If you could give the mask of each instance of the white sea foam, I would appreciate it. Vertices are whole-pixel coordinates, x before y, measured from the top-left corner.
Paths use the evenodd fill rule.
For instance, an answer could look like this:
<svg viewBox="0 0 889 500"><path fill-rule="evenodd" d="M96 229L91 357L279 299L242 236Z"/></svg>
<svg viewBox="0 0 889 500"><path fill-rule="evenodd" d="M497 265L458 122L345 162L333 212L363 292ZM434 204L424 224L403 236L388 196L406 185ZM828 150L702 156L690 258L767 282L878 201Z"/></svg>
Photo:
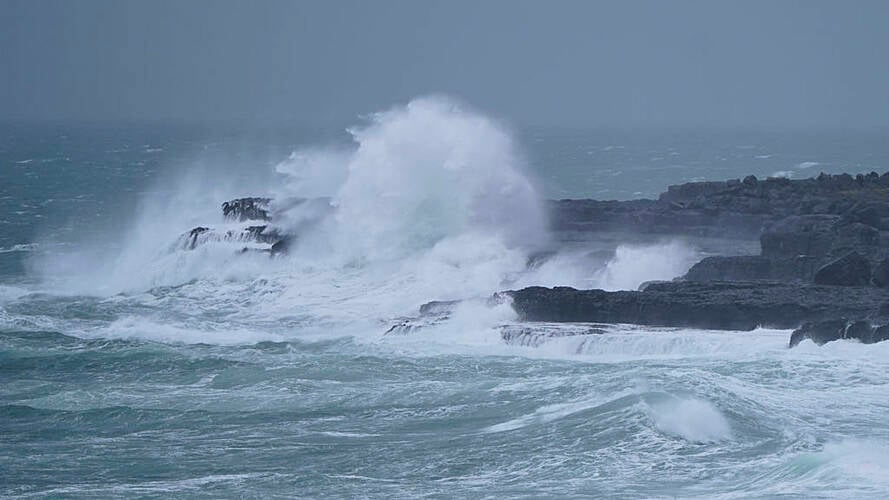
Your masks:
<svg viewBox="0 0 889 500"><path fill-rule="evenodd" d="M592 398L568 403L561 403L542 406L532 413L518 417L517 418L488 427L484 431L488 433L494 433L511 431L531 425L546 423L595 407L603 403L603 398Z"/></svg>
<svg viewBox="0 0 889 500"><path fill-rule="evenodd" d="M814 455L814 459L821 464L821 468L828 474L835 476L833 479L856 477L872 483L878 483L884 486L889 486L889 445L873 440L846 440L827 443L822 451Z"/></svg>
<svg viewBox="0 0 889 500"><path fill-rule="evenodd" d="M9 301L14 300L28 293L27 289L21 287L5 285L0 285L0 303Z"/></svg>
<svg viewBox="0 0 889 500"><path fill-rule="evenodd" d="M9 247L0 247L0 253L28 252L32 251L38 248L38 245L34 243L28 244L16 244Z"/></svg>
<svg viewBox="0 0 889 500"><path fill-rule="evenodd" d="M209 342L222 345L248 344L262 341L278 341L283 340L282 336L262 331L255 331L241 328L223 327L211 327L198 325L192 326L177 324L169 324L137 316L128 316L117 320L100 329L81 333L81 336L90 337L129 339L139 339L159 342L192 344Z"/></svg>
<svg viewBox="0 0 889 500"><path fill-rule="evenodd" d="M176 287L177 302L169 303L186 315L212 307L217 313L262 321L299 317L303 328L324 326L333 334L358 331L379 335L379 322L414 313L426 301L483 298L501 290L532 285L568 285L580 288L635 289L644 281L674 278L684 273L697 258L696 251L680 241L619 246L613 258L601 269L580 253L557 255L528 271L528 257L549 245L544 208L509 132L504 126L459 103L443 97L426 97L370 116L364 125L349 129L354 142L346 146L301 148L274 166L274 183L260 181L268 176L257 175L252 186L242 181L243 166L223 166L211 170L205 164L162 181L162 185L145 196L129 230L81 246L79 251L35 257L30 263L55 291L104 295L143 292L155 287ZM236 238L210 237L228 230L236 233L251 223L236 224L222 220L219 202L247 194L273 197L274 225L298 234L286 257L272 258L263 252L239 252L250 245ZM459 343L498 338L493 328L515 317L509 306L492 309L474 302L460 308L439 336ZM232 338L214 330L191 334L118 324L107 335L141 335L159 341L181 335L183 341L231 342ZM183 249L182 235L198 225L212 228L194 250ZM306 198L329 200L318 203L294 203Z"/></svg>
<svg viewBox="0 0 889 500"><path fill-rule="evenodd" d="M812 161L805 161L797 164L796 168L802 170L803 170L819 166L821 164L820 162Z"/></svg>
<svg viewBox="0 0 889 500"><path fill-rule="evenodd" d="M180 296L215 304L224 312L266 318L304 316L309 323L337 325L337 332L358 321L365 324L398 315L412 314L426 300L485 297L513 283L525 269L529 254L546 243L546 222L540 198L524 172L524 161L506 128L461 104L442 97L428 97L370 116L366 124L350 130L354 141L349 147L311 147L297 151L274 167L278 176L274 183L251 187L242 185L224 169L212 171L199 167L164 182L144 198L129 230L81 246L80 251L33 258L30 265L56 290L103 295L139 292L158 286L177 286ZM231 228L218 211L220 201L246 195L274 196L275 225L299 233L288 257L271 259L266 253L238 253L246 244L236 238L205 238L209 243L188 251L175 243L194 226L210 227L218 233ZM294 204L289 199L329 197L332 213L317 212L319 204ZM270 292L257 301L255 283L272 283ZM110 333L138 334L142 329L118 324ZM223 281L234 281L222 297L218 288ZM144 331L148 339L175 336ZM215 332L206 339L213 342L223 338ZM464 311L463 325L473 324ZM323 220L307 228L306 220Z"/></svg>
<svg viewBox="0 0 889 500"><path fill-rule="evenodd" d="M720 441L731 438L731 427L725 416L711 403L705 400L691 397L674 397L647 406L649 414L658 429L665 433L676 436L693 443L703 443Z"/></svg>
<svg viewBox="0 0 889 500"><path fill-rule="evenodd" d="M541 355L559 357L572 355L602 363L619 363L631 360L668 360L692 358L716 358L749 359L787 353L787 340L791 331L760 329L750 332L733 332L651 327L632 325L613 325L605 327L604 334L558 336L552 337L537 348ZM577 329L577 325L548 325L566 330Z"/></svg>

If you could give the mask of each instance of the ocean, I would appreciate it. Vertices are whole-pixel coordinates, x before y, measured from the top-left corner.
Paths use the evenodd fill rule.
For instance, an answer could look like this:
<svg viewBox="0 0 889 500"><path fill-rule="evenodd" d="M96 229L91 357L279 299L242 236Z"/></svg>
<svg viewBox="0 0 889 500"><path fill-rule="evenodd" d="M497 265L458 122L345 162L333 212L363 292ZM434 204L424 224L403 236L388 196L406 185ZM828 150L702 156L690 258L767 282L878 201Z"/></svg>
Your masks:
<svg viewBox="0 0 889 500"><path fill-rule="evenodd" d="M889 496L889 344L864 345L845 341L787 349L789 331L725 332L603 324L601 335L555 337L537 346L505 343L501 331L517 322L509 304L488 305L483 299L494 292L536 284L631 290L646 280L678 277L705 252L692 241L619 242L605 260L590 259L585 244L562 245L547 228L544 198L628 199L655 196L671 184L757 175L802 178L824 173L884 171L889 164L889 141L879 132L585 130L511 127L439 99L422 99L358 120L349 131L295 127L248 133L231 128L138 124L5 125L0 130L0 497L108 498L335 497L881 498ZM337 210L319 224L305 225L313 215L287 207L275 224L298 233L297 243L285 257L241 251L242 242L221 241L183 250L181 236L194 227L237 228L239 223L223 220L220 203L240 196L330 197ZM385 333L428 301L466 299L451 318L402 335ZM542 266L528 269L528 257L543 248L559 252ZM579 325L529 325L533 329L574 328Z"/></svg>

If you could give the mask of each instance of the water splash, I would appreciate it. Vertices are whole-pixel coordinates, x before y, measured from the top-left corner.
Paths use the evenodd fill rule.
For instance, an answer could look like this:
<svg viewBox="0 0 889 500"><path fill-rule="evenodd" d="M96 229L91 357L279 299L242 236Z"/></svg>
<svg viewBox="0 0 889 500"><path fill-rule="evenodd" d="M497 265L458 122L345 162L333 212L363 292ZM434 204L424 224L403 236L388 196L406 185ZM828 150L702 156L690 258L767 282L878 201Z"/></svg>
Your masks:
<svg viewBox="0 0 889 500"><path fill-rule="evenodd" d="M711 403L705 400L689 397L671 397L666 400L647 405L648 412L658 429L667 434L676 436L693 443L705 443L721 441L730 438L731 434L730 424L723 414Z"/></svg>
<svg viewBox="0 0 889 500"><path fill-rule="evenodd" d="M701 257L694 249L682 241L669 241L669 242L650 245L620 245L616 250L615 255L596 276L597 288L608 290L635 290L645 281L670 280L684 274Z"/></svg>

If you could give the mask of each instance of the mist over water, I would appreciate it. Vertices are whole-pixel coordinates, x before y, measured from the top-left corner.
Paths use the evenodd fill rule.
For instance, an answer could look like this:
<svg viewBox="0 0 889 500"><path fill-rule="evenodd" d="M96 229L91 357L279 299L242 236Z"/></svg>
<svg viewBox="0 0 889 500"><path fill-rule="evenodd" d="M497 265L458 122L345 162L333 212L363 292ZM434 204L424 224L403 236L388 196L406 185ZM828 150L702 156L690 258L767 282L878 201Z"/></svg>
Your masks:
<svg viewBox="0 0 889 500"><path fill-rule="evenodd" d="M290 316L296 309L311 317L334 301L340 311L323 313L325 319L378 321L412 313L427 300L480 299L512 286L573 284L579 286L593 282L610 289L633 289L647 279L669 279L685 271L674 255L692 251L674 244L653 248L623 247L603 270L578 255L565 255L545 263L542 269L528 269L528 261L535 252L553 248L541 197L525 173L525 162L507 129L452 99L428 96L368 117L365 124L349 129L354 142L347 146L328 147L309 146L295 151L274 167L275 176L249 195L271 196L272 226L298 235L287 256L240 254L241 241L218 241L184 252L180 241L191 228L201 226L235 230L250 224L222 220L218 201L235 197L236 180L219 173L208 186L205 170L198 168L160 179L166 190L153 189L144 195L130 228L122 234L115 232L71 251L35 257L31 266L45 281L70 292L95 294L138 293L161 286L183 286L200 294L220 280L234 282L250 295L261 280L263 287L274 287L276 292L256 305L267 318L273 311ZM646 256L646 268L627 270L627 251L631 259ZM320 203L297 203L306 199L320 198ZM251 313L251 308L238 307L242 313Z"/></svg>
<svg viewBox="0 0 889 500"><path fill-rule="evenodd" d="M884 425L887 346L837 342L819 348L808 341L788 351L788 331L718 332L599 324L600 334L569 335L593 325L520 324L508 303L488 304L492 293L534 285L631 290L650 280L668 280L681 275L705 253L691 241L639 239L566 245L548 230L539 172L524 144L508 128L457 100L426 96L361 119L344 142L311 141L276 150L263 162L201 157L153 177L132 196L138 200L125 225L88 227L60 235L48 223L37 237L11 241L6 255L26 255L29 271L0 282L0 495L191 497L243 495L320 497L332 494L377 497L456 496L771 497L881 497L887 493L885 452L889 437ZM182 236L196 226L236 232L255 222L224 221L219 203L239 196L270 196L274 227L297 234L287 256L241 251L248 243L218 237L186 250ZM429 300L465 300L449 318L407 334L384 333ZM142 173L165 143L131 147L123 155ZM554 335L538 345L505 342L503 327ZM67 199L63 186L31 197ZM17 168L46 175L37 157ZM92 196L106 187L96 183L78 188Z"/></svg>

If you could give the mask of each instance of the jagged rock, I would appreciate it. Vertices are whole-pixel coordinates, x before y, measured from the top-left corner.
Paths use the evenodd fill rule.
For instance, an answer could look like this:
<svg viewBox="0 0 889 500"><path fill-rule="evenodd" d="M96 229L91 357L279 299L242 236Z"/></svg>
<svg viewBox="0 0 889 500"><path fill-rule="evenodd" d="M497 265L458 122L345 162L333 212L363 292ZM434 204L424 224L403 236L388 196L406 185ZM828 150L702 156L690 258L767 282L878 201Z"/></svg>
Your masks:
<svg viewBox="0 0 889 500"><path fill-rule="evenodd" d="M889 340L889 324L884 324L884 325L877 327L872 330L870 338L866 341L862 339L862 343L868 344L873 343L881 342Z"/></svg>
<svg viewBox="0 0 889 500"><path fill-rule="evenodd" d="M242 221L252 220L263 221L267 221L271 220L268 212L268 206L270 202L270 198L253 197L247 197L231 200L223 203L222 206L223 215L226 219Z"/></svg>
<svg viewBox="0 0 889 500"><path fill-rule="evenodd" d="M872 338L874 328L871 326L870 322L863 320L857 320L849 323L845 328L843 332L843 338L848 339L856 339L864 343L873 343Z"/></svg>
<svg viewBox="0 0 889 500"><path fill-rule="evenodd" d="M853 250L842 257L827 264L818 269L814 276L814 283L821 285L850 286L865 286L870 284L871 280L871 269L869 260Z"/></svg>
<svg viewBox="0 0 889 500"><path fill-rule="evenodd" d="M804 340L811 340L818 345L822 345L828 342L843 339L857 340L864 344L871 344L889 340L889 324L877 327L872 326L871 322L866 320L859 320L849 321L845 318L805 323L791 333L789 347L794 347Z"/></svg>
<svg viewBox="0 0 889 500"><path fill-rule="evenodd" d="M192 250L203 243L218 242L258 243L269 247L258 247L245 246L240 249L240 253L251 252L265 252L274 256L286 253L296 239L296 234L310 229L319 223L333 211L329 198L293 198L276 201L274 214L271 210L271 198L247 197L227 201L222 204L223 215L226 220L239 222L260 221L269 222L269 224L258 224L219 232L207 227L198 227L180 237L175 248L179 249ZM271 225L273 216L282 218L284 224Z"/></svg>
<svg viewBox="0 0 889 500"><path fill-rule="evenodd" d="M285 238L290 238L281 235L278 230L265 225L259 226L249 226L240 230L228 230L224 232L217 232L210 228L206 227L196 227L181 237L177 247L186 250L193 250L200 245L209 242L223 242L256 243L268 244L273 245Z"/></svg>
<svg viewBox="0 0 889 500"><path fill-rule="evenodd" d="M246 239L252 239L258 242L270 244L275 244L283 238L277 229L264 225L258 226L250 226L245 229L243 233ZM226 233L234 236L233 232L230 231Z"/></svg>
<svg viewBox="0 0 889 500"><path fill-rule="evenodd" d="M846 319L833 319L831 320L816 322L807 322L792 332L789 343L789 347L794 347L799 344L802 340L809 339L819 345L823 345L824 343L842 338L844 330L848 322Z"/></svg>
<svg viewBox="0 0 889 500"><path fill-rule="evenodd" d="M188 234L185 241L184 247L187 249L192 250L196 247L199 236L204 233L210 230L208 227L200 227L193 228Z"/></svg>
<svg viewBox="0 0 889 500"><path fill-rule="evenodd" d="M795 328L805 321L815 321L841 317L869 318L879 315L881 305L889 300L889 291L872 287L846 288L840 294L835 287L801 284L754 282L659 282L650 284L644 291L628 291L578 290L566 287L531 287L515 291L503 292L496 297L509 299L521 319L528 321L564 322L620 323L733 330L750 330L760 326L780 328Z"/></svg>

